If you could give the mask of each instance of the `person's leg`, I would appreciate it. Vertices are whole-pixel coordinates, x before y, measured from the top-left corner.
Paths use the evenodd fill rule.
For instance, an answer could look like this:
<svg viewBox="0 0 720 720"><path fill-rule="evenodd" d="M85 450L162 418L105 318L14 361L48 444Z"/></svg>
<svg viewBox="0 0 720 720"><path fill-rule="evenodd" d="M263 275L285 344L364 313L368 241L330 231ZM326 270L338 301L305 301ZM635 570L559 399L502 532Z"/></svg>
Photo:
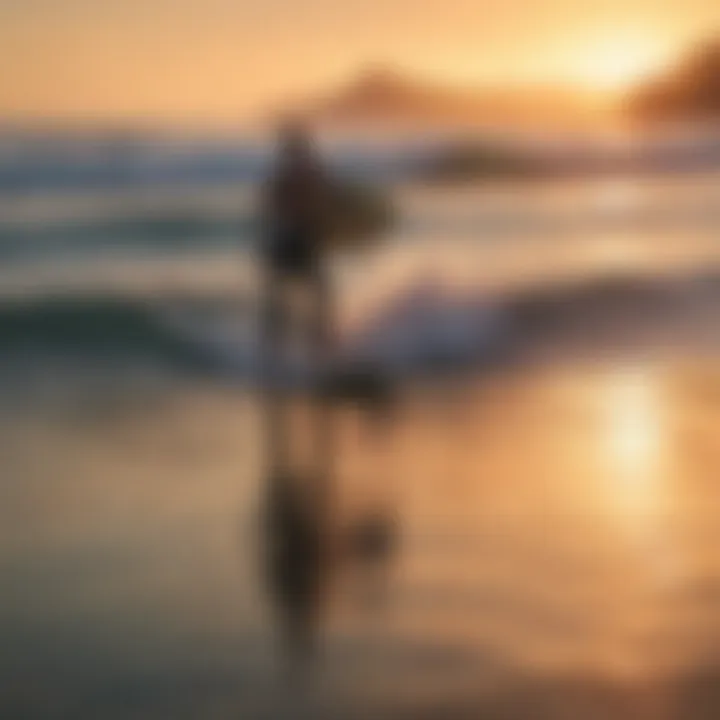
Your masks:
<svg viewBox="0 0 720 720"><path fill-rule="evenodd" d="M285 281L281 272L276 268L268 265L264 272L260 303L260 337L259 368L264 408L266 465L270 473L284 473L287 469L289 439L287 425L288 421L285 410L286 400L281 385L282 358L287 328L287 322L285 304Z"/></svg>
<svg viewBox="0 0 720 720"><path fill-rule="evenodd" d="M273 365L281 346L284 322L282 302L283 291L282 286L282 281L276 269L270 267L266 267L263 274L260 303L260 328L261 358L264 370Z"/></svg>
<svg viewBox="0 0 720 720"><path fill-rule="evenodd" d="M328 371L333 349L334 327L334 300L328 270L318 262L312 269L309 281L312 305L312 323L311 334L312 350L322 372Z"/></svg>
<svg viewBox="0 0 720 720"><path fill-rule="evenodd" d="M311 401L312 413L314 456L314 483L313 494L317 509L317 513L328 530L334 525L333 492L336 447L335 440L335 420L332 399L324 392L333 371L334 331L334 321L335 313L331 280L327 268L318 262L313 265L309 278L309 290L311 297L311 315L310 340L316 376L314 384L315 388Z"/></svg>

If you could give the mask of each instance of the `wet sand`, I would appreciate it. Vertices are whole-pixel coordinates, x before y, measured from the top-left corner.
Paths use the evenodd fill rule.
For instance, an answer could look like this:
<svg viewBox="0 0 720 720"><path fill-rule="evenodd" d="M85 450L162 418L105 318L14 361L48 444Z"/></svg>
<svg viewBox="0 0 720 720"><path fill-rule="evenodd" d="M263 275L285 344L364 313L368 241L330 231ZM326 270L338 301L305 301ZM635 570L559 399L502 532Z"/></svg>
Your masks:
<svg viewBox="0 0 720 720"><path fill-rule="evenodd" d="M719 457L720 371L712 359L668 363L598 363L497 372L488 376L426 383L403 392L392 418L379 427L349 409L339 415L338 518L344 522L374 506L393 511L399 535L396 548L372 593L349 568L335 567L322 615L321 652L301 685L288 685L272 607L261 580L258 508L261 498L260 425L256 397L204 385L124 391L113 384L113 396L58 399L55 412L17 412L2 419L3 490L0 618L5 717L301 717L384 717L597 718L676 720L715 718L720 711L720 530L720 493L715 475Z"/></svg>

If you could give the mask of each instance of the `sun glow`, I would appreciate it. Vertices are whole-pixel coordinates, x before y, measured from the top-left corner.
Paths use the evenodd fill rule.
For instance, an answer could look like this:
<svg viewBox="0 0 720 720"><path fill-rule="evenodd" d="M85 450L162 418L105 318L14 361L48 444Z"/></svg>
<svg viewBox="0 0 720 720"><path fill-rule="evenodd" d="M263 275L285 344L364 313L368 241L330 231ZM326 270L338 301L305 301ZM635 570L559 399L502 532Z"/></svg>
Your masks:
<svg viewBox="0 0 720 720"><path fill-rule="evenodd" d="M626 34L613 37L591 44L582 51L584 59L579 62L575 71L577 79L585 85L599 91L608 92L622 92L652 75L661 69L664 59L663 49L659 43L647 37Z"/></svg>

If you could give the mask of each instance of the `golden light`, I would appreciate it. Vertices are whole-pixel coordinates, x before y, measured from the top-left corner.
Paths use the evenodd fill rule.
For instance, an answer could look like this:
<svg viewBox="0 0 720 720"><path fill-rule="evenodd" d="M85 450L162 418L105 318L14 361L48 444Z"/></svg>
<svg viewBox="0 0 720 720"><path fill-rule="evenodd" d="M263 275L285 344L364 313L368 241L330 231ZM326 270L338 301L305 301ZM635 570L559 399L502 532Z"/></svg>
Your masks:
<svg viewBox="0 0 720 720"><path fill-rule="evenodd" d="M639 372L628 371L623 373L619 372L613 376L607 387L607 394L609 417L608 431L609 451L614 463L617 474L621 474L633 483L641 483L646 476L654 473L660 448L659 410L652 378Z"/></svg>
<svg viewBox="0 0 720 720"><path fill-rule="evenodd" d="M602 92L620 92L626 90L657 72L661 69L664 59L664 50L660 43L646 36L627 34L621 34L592 43L581 51L582 57L577 64L575 74L578 81L587 86Z"/></svg>
<svg viewBox="0 0 720 720"><path fill-rule="evenodd" d="M659 380L651 371L628 367L609 373L603 386L604 421L605 429L602 453L605 457L608 477L613 480L606 488L607 497L617 521L637 539L647 540L654 535L663 503L666 441L664 410Z"/></svg>

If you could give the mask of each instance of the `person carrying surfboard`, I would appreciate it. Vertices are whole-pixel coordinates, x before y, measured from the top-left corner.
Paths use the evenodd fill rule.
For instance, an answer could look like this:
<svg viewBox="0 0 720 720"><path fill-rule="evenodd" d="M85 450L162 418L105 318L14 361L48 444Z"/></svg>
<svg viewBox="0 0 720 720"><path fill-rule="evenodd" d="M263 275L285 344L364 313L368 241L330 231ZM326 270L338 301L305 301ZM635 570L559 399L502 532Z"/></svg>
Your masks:
<svg viewBox="0 0 720 720"><path fill-rule="evenodd" d="M264 321L265 339L271 349L279 341L287 311L286 295L291 286L297 286L310 295L314 311L313 334L317 349L326 348L330 331L330 299L325 257L329 232L328 223L331 201L331 184L308 131L300 121L290 120L281 124L278 136L278 150L274 168L263 187L261 201L263 224L262 256L265 276Z"/></svg>

